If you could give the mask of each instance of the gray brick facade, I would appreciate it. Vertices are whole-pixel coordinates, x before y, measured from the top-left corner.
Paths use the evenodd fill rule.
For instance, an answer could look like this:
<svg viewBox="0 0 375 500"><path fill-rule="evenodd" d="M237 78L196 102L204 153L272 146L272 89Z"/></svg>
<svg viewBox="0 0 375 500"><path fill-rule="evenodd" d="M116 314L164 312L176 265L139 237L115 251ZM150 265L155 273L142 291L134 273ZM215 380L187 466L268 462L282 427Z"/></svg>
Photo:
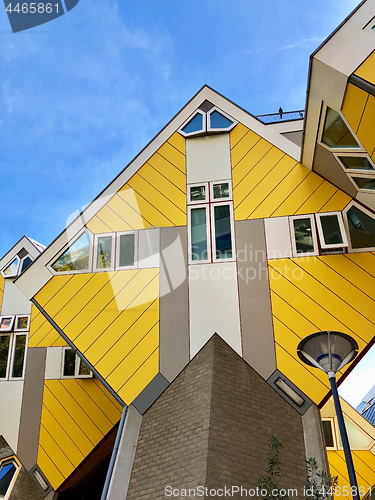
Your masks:
<svg viewBox="0 0 375 500"><path fill-rule="evenodd" d="M135 458L128 491L127 500L149 500L166 499L165 488L168 484L179 489L195 488L199 485L211 488L238 485L248 489L256 487L256 481L261 474L266 474L268 466L267 457L269 453L268 443L271 435L275 433L285 446L281 451L282 469L280 487L297 488L301 499L306 478L304 439L301 416L287 403L241 358L216 334L198 354L143 416ZM231 498L241 498L238 494Z"/></svg>

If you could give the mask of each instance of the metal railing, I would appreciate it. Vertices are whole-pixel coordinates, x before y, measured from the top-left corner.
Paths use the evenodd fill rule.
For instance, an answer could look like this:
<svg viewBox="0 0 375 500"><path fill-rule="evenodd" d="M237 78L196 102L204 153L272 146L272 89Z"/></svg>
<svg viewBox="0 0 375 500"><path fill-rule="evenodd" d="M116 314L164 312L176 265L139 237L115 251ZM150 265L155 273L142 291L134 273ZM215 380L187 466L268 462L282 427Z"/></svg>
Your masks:
<svg viewBox="0 0 375 500"><path fill-rule="evenodd" d="M295 111L269 114L256 116L259 120L266 124L276 123L288 121L299 120L304 119L305 115L305 110L299 110Z"/></svg>

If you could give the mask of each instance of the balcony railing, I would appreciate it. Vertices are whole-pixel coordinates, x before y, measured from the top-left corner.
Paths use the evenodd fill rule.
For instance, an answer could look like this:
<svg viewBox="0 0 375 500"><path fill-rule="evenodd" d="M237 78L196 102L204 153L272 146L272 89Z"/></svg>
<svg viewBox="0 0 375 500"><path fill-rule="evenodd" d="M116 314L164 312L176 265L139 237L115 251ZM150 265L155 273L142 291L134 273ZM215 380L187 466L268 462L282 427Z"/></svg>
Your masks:
<svg viewBox="0 0 375 500"><path fill-rule="evenodd" d="M299 120L304 119L305 115L305 110L298 110L296 111L286 112L270 114L262 115L258 115L257 118L265 124L269 124L290 121Z"/></svg>

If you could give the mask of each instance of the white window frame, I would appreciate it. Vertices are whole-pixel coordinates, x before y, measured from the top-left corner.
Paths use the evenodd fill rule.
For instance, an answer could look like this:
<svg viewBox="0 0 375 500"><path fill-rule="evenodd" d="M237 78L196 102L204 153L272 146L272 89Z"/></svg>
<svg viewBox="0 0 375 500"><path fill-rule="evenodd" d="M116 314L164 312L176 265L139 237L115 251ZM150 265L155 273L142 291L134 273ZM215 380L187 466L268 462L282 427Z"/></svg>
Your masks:
<svg viewBox="0 0 375 500"><path fill-rule="evenodd" d="M15 316L14 327L14 332L25 332L29 331L30 325L30 315L28 314L20 314ZM18 328L17 329L18 318L24 318L26 317L28 318L27 327L22 329Z"/></svg>
<svg viewBox="0 0 375 500"><path fill-rule="evenodd" d="M6 377L10 380L23 380L25 376L26 359L28 344L29 337L27 332L18 331L14 333L13 333L11 341L10 357L10 361L8 377ZM14 377L12 376L14 361L15 352L16 344L16 337L18 336L22 336L22 335L26 336L25 349L24 355L23 366L22 376L20 377Z"/></svg>
<svg viewBox="0 0 375 500"><path fill-rule="evenodd" d="M346 231L347 236L348 234L348 251L351 253L359 253L375 251L375 247L366 247L355 249L352 248L350 234L348 221L347 217L347 213L352 206L355 206L365 213L370 217L375 220L375 215L367 209L361 205L357 204L353 199L343 210L343 216L344 224Z"/></svg>
<svg viewBox="0 0 375 500"><path fill-rule="evenodd" d="M316 230L314 217L311 213L311 215L297 215L289 217L289 224L290 232L292 247L292 251L293 257L302 257L317 256L319 252L318 251L318 247ZM314 251L312 252L301 253L297 253L295 234L293 221L301 219L310 219L311 223L312 235Z"/></svg>
<svg viewBox="0 0 375 500"><path fill-rule="evenodd" d="M332 447L330 447L326 446L326 449L329 450L336 450L338 449L338 445L336 433L336 426L335 419L331 417L322 417L321 421L329 421L331 424L331 428L334 446Z"/></svg>
<svg viewBox="0 0 375 500"><path fill-rule="evenodd" d="M20 261L18 269L18 274L21 274L22 266L24 261L28 258L33 262L34 260L30 254L25 255L21 260L20 258Z"/></svg>
<svg viewBox="0 0 375 500"><path fill-rule="evenodd" d="M189 116L189 117L181 126L178 130L179 133L185 137L191 137L196 135L205 133L207 129L206 121L207 121L206 117L206 113L199 109L197 109L193 114ZM187 133L182 130L198 113L202 116L202 129L194 132Z"/></svg>
<svg viewBox="0 0 375 500"><path fill-rule="evenodd" d="M375 180L375 171L373 175L367 175L369 174L362 171L359 171L354 174L355 173L349 173L348 171L347 175L357 191L362 193L366 193L375 194L375 190L367 189L359 187L354 178L354 177L361 178L371 179Z"/></svg>
<svg viewBox="0 0 375 500"><path fill-rule="evenodd" d="M19 272L21 261L22 259L19 258L17 254L2 268L1 272L2 276L6 279L9 278L13 278L17 276ZM11 275L6 275L4 274L4 270L12 264L17 258L18 260L18 265L17 265L15 273Z"/></svg>
<svg viewBox="0 0 375 500"><path fill-rule="evenodd" d="M92 272L93 266L93 234L86 228L82 228L74 237L70 239L58 253L56 253L54 257L50 260L48 264L48 268L53 275L58 275L75 274L88 273ZM82 233L86 233L89 237L90 241L89 250L89 258L88 269L81 270L55 271L52 266L65 252L71 246L84 234Z"/></svg>
<svg viewBox="0 0 375 500"><path fill-rule="evenodd" d="M232 130L238 123L233 117L229 115L219 108L215 106L214 107L210 109L207 113L207 132L228 132ZM232 125L226 128L211 128L211 114L216 111L223 116L232 122Z"/></svg>
<svg viewBox="0 0 375 500"><path fill-rule="evenodd" d="M212 262L231 262L235 261L236 254L235 243L234 223L233 204L229 201L224 201L217 202L210 204L211 218L210 223L211 221L211 231L210 231L212 238ZM220 259L216 258L216 235L215 231L214 208L217 206L229 206L230 214L231 239L232 245L232 257L228 258Z"/></svg>
<svg viewBox="0 0 375 500"><path fill-rule="evenodd" d="M343 114L340 110L338 111L324 102L322 102L322 111L321 118L319 126L318 138L317 142L323 147L329 151L336 154L340 154L340 151L347 153L349 153L348 156L352 155L354 153L367 153L367 151L359 140L356 134ZM353 136L358 144L359 147L330 147L323 142L323 136L325 119L326 117L327 107L331 108L338 113L350 132Z"/></svg>
<svg viewBox="0 0 375 500"><path fill-rule="evenodd" d="M116 257L115 252L115 242L116 238L114 233L100 233L94 235L94 251L93 262L94 272L109 272L114 270L115 266ZM100 237L110 237L112 238L111 243L111 265L110 267L102 268L98 268L97 266L98 246L98 242Z"/></svg>
<svg viewBox="0 0 375 500"><path fill-rule="evenodd" d="M205 204L193 204L188 206L188 249L189 263L196 264L207 263L211 263L211 237L210 224L211 220L209 208L209 204L207 203ZM191 211L199 208L204 208L206 211L206 227L207 249L207 259L201 260L192 260L192 252L191 221Z"/></svg>
<svg viewBox="0 0 375 500"><path fill-rule="evenodd" d="M3 319L10 318L12 319L10 325L7 329L1 329L0 327L0 334L3 333L7 333L12 331L14 323L15 315L4 315L0 316L0 326Z"/></svg>
<svg viewBox="0 0 375 500"><path fill-rule="evenodd" d="M74 355L75 353L75 371L74 375L64 375L65 353L65 351L70 350L74 350L69 346L64 346L62 351L61 370L61 378L64 379L77 379L75 378L84 379L89 379L93 378L93 373L90 369L90 374L88 375L79 375L79 368L81 359L80 358L75 351Z"/></svg>
<svg viewBox="0 0 375 500"><path fill-rule="evenodd" d="M0 377L0 381L2 381L9 380L10 370L11 360L11 356L13 348L12 344L13 338L13 333L11 332L2 332L4 331L0 332L0 337L8 335L9 337L10 335L9 345L8 356L6 368L6 372L5 377Z"/></svg>
<svg viewBox="0 0 375 500"><path fill-rule="evenodd" d="M323 213L317 213L315 214L320 243L320 247L323 249L334 249L348 247L349 245L347 235L344 224L343 219L341 212L325 212ZM338 220L339 226L341 232L343 243L333 244L328 244L325 242L322 224L320 219L325 216L332 216L336 215Z"/></svg>
<svg viewBox="0 0 375 500"><path fill-rule="evenodd" d="M349 153L345 151L340 152L334 152L333 154L336 159L346 174L351 174L357 176L357 174L365 174L367 178L369 173L371 178L371 176L375 176L375 164L367 153L365 154L362 152L358 153ZM373 167L374 169L373 171L369 170L351 169L345 166L341 159L342 157L357 158L366 158Z"/></svg>
<svg viewBox="0 0 375 500"><path fill-rule="evenodd" d="M13 489L15 483L17 479L19 473L21 469L21 464L16 457L17 456L10 456L12 457L7 457L1 460L0 461L0 467L7 464L12 463L16 468L16 470L12 480L9 485L6 493L3 500L8 500Z"/></svg>
<svg viewBox="0 0 375 500"><path fill-rule="evenodd" d="M208 182L203 182L199 183L196 183L188 184L187 203L189 205L200 205L205 203L209 203L210 191L209 192L210 187ZM199 187L201 186L205 186L205 199L203 200L190 201L190 188L193 187Z"/></svg>
<svg viewBox="0 0 375 500"><path fill-rule="evenodd" d="M232 201L233 199L232 181L231 180L223 179L225 180L212 181L208 184L210 184L210 199L211 203L219 203L228 201ZM213 186L217 184L225 184L223 183L228 183L229 187L229 196L226 198L219 198L215 199L214 196L213 190Z"/></svg>
<svg viewBox="0 0 375 500"><path fill-rule="evenodd" d="M136 269L138 266L138 258L139 232L137 231L127 231L125 232L120 232L116 233L115 239L116 245L116 269L121 270L132 269ZM123 235L131 235L129 234L134 234L134 265L132 266L120 266L120 237Z"/></svg>

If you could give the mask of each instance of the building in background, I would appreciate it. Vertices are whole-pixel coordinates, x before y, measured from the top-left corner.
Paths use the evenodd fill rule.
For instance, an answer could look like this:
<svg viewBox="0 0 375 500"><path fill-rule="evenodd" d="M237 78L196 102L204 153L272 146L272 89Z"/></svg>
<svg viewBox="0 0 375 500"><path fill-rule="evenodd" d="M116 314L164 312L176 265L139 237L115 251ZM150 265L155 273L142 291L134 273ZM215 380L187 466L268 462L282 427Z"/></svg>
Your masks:
<svg viewBox="0 0 375 500"><path fill-rule="evenodd" d="M361 413L361 415L373 425L375 426L375 385L363 398L361 402L357 407L357 411Z"/></svg>
<svg viewBox="0 0 375 500"><path fill-rule="evenodd" d="M17 471L29 473L40 497L79 500L100 498L107 469L109 480L104 487L107 500L160 499L198 486L216 489L240 485L249 491L266 472L269 438L274 433L283 441L281 487L297 488L301 499L306 479L305 458L315 456L322 469L340 477L340 488L349 485L331 402L327 376L301 363L296 353L299 340L319 330L340 330L357 340L361 358L375 341L375 29L375 0L364 1L311 57L306 111L255 117L205 85L167 125L86 209L64 230L18 278L5 278L3 305L10 285L23 292L31 314L26 365L19 389L18 424L7 431L8 419L4 411L0 428L4 441L3 481L6 498L28 500L17 492ZM375 428L344 403L362 497L375 482ZM9 316L27 312L2 313L1 321L9 328ZM12 255L1 261L3 276L11 263ZM340 381L351 371L351 365L337 374ZM3 381L5 389L17 382Z"/></svg>

